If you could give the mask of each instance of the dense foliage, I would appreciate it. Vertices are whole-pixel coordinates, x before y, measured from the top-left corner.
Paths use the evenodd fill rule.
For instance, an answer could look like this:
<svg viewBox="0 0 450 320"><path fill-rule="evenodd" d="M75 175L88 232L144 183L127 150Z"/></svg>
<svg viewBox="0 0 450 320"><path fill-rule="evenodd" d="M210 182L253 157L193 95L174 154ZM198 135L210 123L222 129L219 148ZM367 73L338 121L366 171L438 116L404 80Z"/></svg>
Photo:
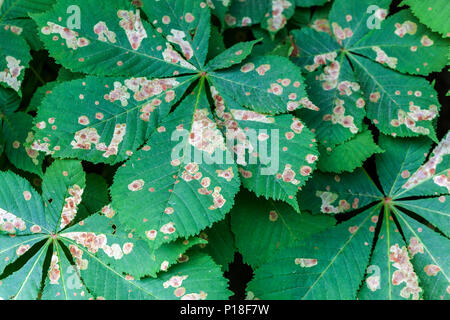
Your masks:
<svg viewBox="0 0 450 320"><path fill-rule="evenodd" d="M374 0L78 0L0 0L0 299L203 299L434 299L450 299L450 137L447 105L450 22L450 5L444 0Z"/></svg>

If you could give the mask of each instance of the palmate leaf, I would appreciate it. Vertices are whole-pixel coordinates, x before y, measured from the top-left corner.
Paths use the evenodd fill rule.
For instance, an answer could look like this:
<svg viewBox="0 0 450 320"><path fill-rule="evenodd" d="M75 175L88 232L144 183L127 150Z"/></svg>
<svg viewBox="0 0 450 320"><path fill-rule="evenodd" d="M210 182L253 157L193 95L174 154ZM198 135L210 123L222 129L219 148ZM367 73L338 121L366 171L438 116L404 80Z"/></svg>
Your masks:
<svg viewBox="0 0 450 320"><path fill-rule="evenodd" d="M162 122L160 127L152 134L147 146L136 153L116 174L111 191L114 206L120 213L121 221L137 231L141 237L147 237L155 249L161 244L179 237L197 234L203 229L222 219L232 206L234 197L240 186L237 169L226 146L224 138L213 120L203 83L202 81L191 96L190 94L180 105L178 109ZM209 138L204 140L205 130L208 130Z"/></svg>
<svg viewBox="0 0 450 320"><path fill-rule="evenodd" d="M309 115L305 112L301 115L310 126L317 131L319 141L326 146L332 146L344 142L359 131L361 122L367 109L367 116L383 133L407 137L427 135L436 140L432 122L437 116L440 106L437 99L437 93L427 81L421 78L404 75L399 72L424 75L442 69L446 64L447 41L429 31L415 19L408 10L403 10L385 19L390 1L377 2L378 9L371 16L366 9L373 4L369 1L344 1L338 0L333 3L328 22L324 19L320 24L292 32L298 48L298 56L293 60L311 74L307 78L312 101L321 106L320 112ZM345 123L345 130L340 126Z"/></svg>
<svg viewBox="0 0 450 320"><path fill-rule="evenodd" d="M275 298L334 299L339 298L358 299L450 299L447 254L450 247L448 240L448 219L450 212L447 204L449 193L446 187L448 183L447 176L450 167L447 160L449 134L434 149L425 164L420 166L426 157L425 152L429 150L429 144L422 145L420 140L404 139L380 136L380 144L386 151L376 157L376 164L383 192L382 196L368 176L359 169L353 173L336 176L318 173L300 194L300 203L314 213L325 213L356 216L322 233L325 240L316 239L320 235L315 235L279 252L255 271L255 277L247 289L258 298ZM317 292L323 282L316 272L326 277L328 273L322 271L324 266L319 264L321 255L331 254L326 250L320 250L320 243L333 244L340 242L329 240L335 235L345 238L347 232L357 234L362 226L351 222L369 219L371 226L366 230L360 231L378 235L371 251L372 240L365 242L368 255L354 261L356 255L360 255L366 251L360 248L351 256L345 256L345 246L341 246L331 269L334 278L327 278L327 285ZM352 190L358 190L360 202L351 202L355 197ZM358 268L349 277L346 272L351 268ZM364 207L362 214L356 210L360 205ZM314 194L323 201L314 200ZM383 206L382 216L377 216ZM311 247L315 246L319 251L315 252ZM311 199L308 204L303 199ZM435 177L437 182L433 187ZM373 216L370 212L378 213ZM353 242L348 240L347 245ZM395 169L395 173L389 172Z"/></svg>
<svg viewBox="0 0 450 320"><path fill-rule="evenodd" d="M298 245L282 249L256 271L253 279L249 284L247 289L253 293L256 298L263 299L355 299L368 262L374 235L374 217L378 217L379 211L379 205L329 230L319 233L301 241Z"/></svg>
<svg viewBox="0 0 450 320"><path fill-rule="evenodd" d="M210 258L202 254L190 256L190 260L174 270L172 266L187 249L206 242L199 238L181 239L153 250L149 246L147 241L141 238L133 231L126 231L117 218L115 209L108 205L103 207L100 214L94 214L79 222L74 224L84 190L84 173L79 162L72 160L57 160L46 171L44 178L42 199L33 189L27 181L10 172L0 173L0 240L3 245L0 251L1 262L0 267L0 297L7 299L36 299L40 295L44 299L85 299L94 298L121 299L169 299L184 298L203 299L208 298L225 299L229 294L219 268ZM145 276L155 277L160 271L167 271L156 279L151 279ZM45 279L44 286L41 293L41 279ZM188 278L183 288L177 288ZM173 290L163 290L171 286Z"/></svg>
<svg viewBox="0 0 450 320"><path fill-rule="evenodd" d="M450 9L447 2L444 0L433 0L425 2L417 0L403 0L402 4L406 4L410 6L412 12L418 17L420 21L426 25L432 30L440 33L445 37L450 37L450 24L447 18L450 13Z"/></svg>
<svg viewBox="0 0 450 320"><path fill-rule="evenodd" d="M11 89L0 88L0 134L4 143L4 150L9 160L18 168L42 176L42 163L44 156L36 151L31 149L27 144L33 140L32 124L33 120L32 116L23 112L15 112L19 107L20 101L18 95Z"/></svg>
<svg viewBox="0 0 450 320"><path fill-rule="evenodd" d="M154 167L145 165L145 169L153 168L150 179L159 183L180 178L175 172L165 176L154 162L155 155L160 156L159 143L165 149L166 165L172 167L169 158L176 143L167 143L175 128L173 124L156 127L156 123L168 123L178 117L186 117L185 124L188 128L194 114L201 116L210 108L203 87L197 91L201 97L201 106L195 103L187 87L199 80L201 87L205 80L216 90L212 95L225 98L233 116L245 130L247 126L257 130L280 130L283 153L279 160L281 167L261 177L258 172L262 160L252 167L240 162L243 170L253 175L244 185L259 194L287 201L297 209L295 198L298 189L313 171L317 154L314 136L299 120L290 116L269 117L268 114L285 113L303 107L315 110L319 109L307 98L300 70L286 58L273 56L247 58L255 42L241 43L230 48L204 66L208 45L210 8L200 1L164 1L156 11L149 13L152 1L145 2L142 8L154 27L143 22L143 27L155 33L151 40L143 37L139 48L130 48L125 30L121 30L120 21L112 13L128 7L131 20L135 11L125 3L115 3L113 8L108 4L105 14L111 11L110 20L104 19L109 31L105 29L92 39L94 24L91 17L82 18L81 31L65 30L68 41L65 46L58 45L50 38L63 29L55 25L58 16L62 9L63 1L44 14L33 16L41 29L42 37L52 55L68 69L103 75L127 74L130 78L111 78L92 76L58 85L45 97L36 117L36 136L32 147L58 158L77 158L94 162L116 163L132 156L141 145L148 141L147 146L118 172L128 172L126 181L117 178L112 190L114 207L125 216L130 212L130 202L125 203L123 190L130 193L129 184L149 183L148 178L129 180L130 176L139 176L138 162L147 157ZM190 225L174 227L179 231L165 237L167 242L182 235L192 235L222 218L230 208L239 184L236 164L232 161L225 166L218 166L221 175L227 176L229 168L234 168L236 191L229 190L225 210L216 216L209 214L210 198L206 204L194 197L200 212L209 212L203 219ZM134 55L148 50L155 54L161 41L177 52L178 65L160 58L146 62L147 70L140 65L138 72L135 67L140 63ZM143 237L147 232L170 226L171 219L161 224L142 210L142 217L135 216L124 222L132 229L137 227ZM104 65L97 60L80 67L90 59L103 58L110 48L127 50L134 60L121 60L121 66ZM164 195L171 200L171 205L153 208L164 217L168 216L162 212L167 208L177 206L182 212L192 205L181 198ZM62 96L67 97L67 91L71 91L71 113L67 113L67 105L59 103ZM223 121L214 117L212 111L206 122L213 127L216 119L220 127ZM187 95L177 110L162 120L182 97ZM160 196L161 190L146 196L153 200ZM144 218L155 224L152 228L141 223ZM205 134L202 130L196 139L210 139ZM82 2L80 6L82 12L92 5ZM267 121L252 121L248 116L271 120ZM299 70L293 76L285 77L293 69ZM159 236L152 245L158 246L162 243ZM178 68L175 73L164 71L174 67ZM181 68L192 75L182 75ZM135 73L148 76L134 78ZM158 72L152 66L158 63ZM220 133L217 141L224 139ZM75 38L81 42L74 45ZM114 59L121 53L115 52ZM156 136L165 137L159 141ZM270 185L266 192L264 185ZM100 1L99 6L107 6ZM161 199L156 200L162 206ZM220 195L220 190L213 195ZM146 148L152 149L148 154Z"/></svg>
<svg viewBox="0 0 450 320"><path fill-rule="evenodd" d="M326 33L320 32L307 28L291 32L300 45L301 56L293 61L305 66L311 73L307 75L306 80L312 101L321 107L319 112L298 111L299 116L307 122L314 129L319 141L324 145L332 147L347 140L357 133L362 131L362 122L366 114L364 107L365 103L361 91L350 65L343 53L337 56L338 44ZM327 71L323 70L314 71L318 54L326 61L336 61L328 67Z"/></svg>
<svg viewBox="0 0 450 320"><path fill-rule="evenodd" d="M299 214L289 206L283 203L260 199L248 193L242 192L236 201L236 204L231 213L231 227L236 241L236 245L243 258L244 262L249 264L253 267L258 267L278 251L277 250L291 245L314 234L333 226L335 223L335 219L331 217L323 215L311 215L308 213L303 213Z"/></svg>
<svg viewBox="0 0 450 320"><path fill-rule="evenodd" d="M173 77L172 73L164 74L172 78L150 79L160 73L147 70L149 78L112 78L89 77L59 85L44 99L36 120L36 138L31 147L60 158L74 157L95 162L117 163L129 157L149 138L155 127L187 90L188 86L198 79L207 79L210 86L214 86L219 95L227 93L233 100L227 98L233 109L243 109L238 114L246 114L244 107L255 110L252 114L257 117L267 117L259 112L270 114L286 113L302 107L317 110L307 97L300 71L291 77L286 77L286 73L297 67L283 57L270 56L245 59L249 54L255 42L237 44L211 60L207 66L203 67L207 45L204 40L209 31L209 24L204 21L209 15L208 7L204 8L204 3L176 1L176 5L170 15L162 16L158 13L147 13L155 28L170 42L196 67L199 74ZM297 190L314 168L311 164L317 159L314 137L304 128L304 135L297 135L292 132L281 132L286 135L284 150L288 150L290 142L303 149L293 158L292 149L280 157L282 167L271 175L282 175L287 164L296 170L304 169L295 184L288 183L285 191L279 178L269 177L247 182L246 186L260 194L263 183L274 184L264 196L289 201L296 207L294 199ZM96 49L92 41L86 46L69 49L65 47L49 49L52 54L64 53L64 59L69 59L67 53L75 54ZM286 116L273 126L265 123L252 126L256 129L279 129L288 124L303 126L293 118ZM61 9L57 4L53 9L35 18L44 30L43 39L48 42L48 25L44 22ZM67 106L56 103L68 89L72 92L78 108L71 108L73 115L66 112ZM187 41L177 41L171 30L189 33ZM95 41L95 46L109 45L102 40ZM65 66L74 69L70 61L61 60ZM193 12L184 13L182 21L181 11L188 9ZM99 73L95 69L82 69L92 73ZM115 74L114 68L108 68L108 74ZM61 106L57 112L54 108L55 104ZM173 3L164 1L163 7ZM241 62L243 63L227 69L223 69ZM152 39L148 45L153 45L156 40ZM120 35L117 30L116 38L123 34L123 29ZM148 40L143 37L142 46ZM127 70L130 76L135 70ZM71 62L79 57L73 56ZM147 4L147 11L150 5L150 0ZM96 63L95 68L102 64ZM300 132L301 128L293 129ZM107 109L110 115L105 114Z"/></svg>

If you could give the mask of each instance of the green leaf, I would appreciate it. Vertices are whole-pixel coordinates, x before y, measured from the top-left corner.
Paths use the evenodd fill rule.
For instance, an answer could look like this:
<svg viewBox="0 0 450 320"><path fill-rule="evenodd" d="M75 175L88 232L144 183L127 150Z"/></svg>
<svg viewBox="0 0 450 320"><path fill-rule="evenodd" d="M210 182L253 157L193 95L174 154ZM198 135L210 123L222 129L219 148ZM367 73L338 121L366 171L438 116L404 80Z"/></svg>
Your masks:
<svg viewBox="0 0 450 320"><path fill-rule="evenodd" d="M398 73L360 56L350 55L351 61L355 69L355 74L360 80L362 89L365 94L365 98L367 102L367 117L372 120L380 131L385 134L391 134L403 137L410 137L422 135L429 135L432 139L436 140L436 136L432 121L436 118L440 109L440 105L435 91L431 85L423 78L415 77L404 75Z"/></svg>
<svg viewBox="0 0 450 320"><path fill-rule="evenodd" d="M358 169L351 173L346 173L339 175L325 174L318 172L315 173L312 180L307 184L303 191L299 193L299 204L301 209L310 211L314 214L319 213L335 214L348 212L355 209L362 208L372 203L380 200L383 196L371 179L369 175L362 169Z"/></svg>
<svg viewBox="0 0 450 320"><path fill-rule="evenodd" d="M432 152L428 160L414 172L395 194L395 199L404 198L410 196L425 196L444 195L450 193L450 133L447 134Z"/></svg>
<svg viewBox="0 0 450 320"><path fill-rule="evenodd" d="M227 289L227 283L223 276L219 266L214 263L210 257L200 254L190 257L188 262L180 264L170 269L167 273L163 274L157 278L147 278L140 280L135 280L131 277L123 274L116 271L83 247L79 247L88 265L87 269L79 271L83 281L90 290L93 296L98 299L119 300L155 300L194 299L199 300L210 299L214 300L225 299L229 297L230 293Z"/></svg>
<svg viewBox="0 0 450 320"><path fill-rule="evenodd" d="M337 146L330 152L322 148L319 159L318 168L323 172L330 172L341 173L344 171L352 172L357 168L362 166L363 162L369 158L374 154L379 153L383 153L383 150L374 142L372 134L370 130L367 130L358 134L350 140L345 142L342 144Z"/></svg>
<svg viewBox="0 0 450 320"><path fill-rule="evenodd" d="M74 157L96 163L100 162L115 163L125 160L143 144L160 120L168 114L172 105L177 102L194 79L190 77L171 78L150 80L144 77L134 78L112 78L88 77L83 79L75 80L57 85L45 99L39 108L36 120L35 139L32 146L34 150L43 151L58 158L70 158ZM65 101L71 105L69 109L67 104L60 102Z"/></svg>
<svg viewBox="0 0 450 320"><path fill-rule="evenodd" d="M188 62L199 68L203 67L207 55L210 31L210 10L204 1L200 0L142 0L143 4L142 8L155 28L170 42L173 43L174 48L183 53L183 55Z"/></svg>
<svg viewBox="0 0 450 320"><path fill-rule="evenodd" d="M333 2L329 17L332 32L337 42L341 44L343 48L350 48L373 29L378 27L377 22L381 24L388 12L391 0L380 0L376 2L377 9L371 11L369 8L376 4L371 0L338 0Z"/></svg>
<svg viewBox="0 0 450 320"><path fill-rule="evenodd" d="M78 213L78 206L81 203L86 184L85 179L85 175L80 161L70 160L65 161L57 160L46 170L43 181L42 188L42 197L45 207L46 218L53 232L57 232L63 229L73 221Z"/></svg>
<svg viewBox="0 0 450 320"><path fill-rule="evenodd" d="M319 6L331 1L332 0L295 0L296 5L300 7L304 7Z"/></svg>
<svg viewBox="0 0 450 320"><path fill-rule="evenodd" d="M229 27L244 27L260 23L264 28L273 33L275 33L282 29L286 24L288 19L294 14L295 6L295 0L241 0L239 1L232 1L229 12L225 17L225 21Z"/></svg>
<svg viewBox="0 0 450 320"><path fill-rule="evenodd" d="M254 37L262 41L253 49L252 54L253 56L262 55L272 55L285 57L289 57L292 53L294 49L291 39L288 34L287 30L278 33L274 36L265 30L258 28L252 28L252 32Z"/></svg>
<svg viewBox="0 0 450 320"><path fill-rule="evenodd" d="M213 25L211 27L211 35L209 41L209 47L207 59L208 61L212 59L226 50L226 48L224 42L224 38L222 34L219 31L218 27L217 27Z"/></svg>
<svg viewBox="0 0 450 320"><path fill-rule="evenodd" d="M265 14L269 11L270 5L270 0L243 0L241 1L231 1L231 5L228 13L225 17L225 21L228 27L244 27L249 26L260 23L263 19Z"/></svg>
<svg viewBox="0 0 450 320"><path fill-rule="evenodd" d="M276 33L282 29L286 26L287 22L293 15L295 11L295 0L273 0L269 2L269 8L265 15L262 21L261 26L266 29L272 34Z"/></svg>
<svg viewBox="0 0 450 320"><path fill-rule="evenodd" d="M73 72L63 67L61 67L58 72L58 74L57 81L60 82L69 81L82 78L86 75L84 73L78 72Z"/></svg>
<svg viewBox="0 0 450 320"><path fill-rule="evenodd" d="M8 158L17 168L42 176L42 163L44 156L31 148L28 144L33 140L32 124L33 118L28 114L21 112L17 112L3 117L3 124L2 133L5 138L5 152Z"/></svg>
<svg viewBox="0 0 450 320"><path fill-rule="evenodd" d="M31 49L35 51L43 50L44 46L38 35L36 23L31 19L17 18L19 19L7 20L2 20L0 23L0 27L4 27L9 26L9 30L23 37L26 41Z"/></svg>
<svg viewBox="0 0 450 320"><path fill-rule="evenodd" d="M409 299L418 300L422 295L422 289L419 285L417 275L414 273L407 247L392 218L389 214L389 210L385 210L385 213L376 245L371 257L370 264L367 269L367 275L358 294L358 298L364 300L396 300Z"/></svg>
<svg viewBox="0 0 450 320"><path fill-rule="evenodd" d="M235 245L234 237L231 231L229 215L227 215L224 220L218 222L214 224L211 228L207 228L205 231L201 232L200 237L208 241L208 244L200 244L200 246L205 248L204 250L210 255L217 264L222 266L222 270L226 272L229 268L229 265L234 259L235 252L237 251Z"/></svg>
<svg viewBox="0 0 450 320"><path fill-rule="evenodd" d="M31 98L29 105L26 110L26 112L35 111L37 110L39 105L41 104L44 99L46 95L50 94L54 88L58 85L58 81L51 81L53 82L49 82L42 86L37 88L32 97Z"/></svg>
<svg viewBox="0 0 450 320"><path fill-rule="evenodd" d="M309 71L306 80L309 96L321 109L317 112L312 112L308 110L302 110L298 112L299 116L306 121L315 131L320 142L325 145L332 147L347 140L362 130L362 122L366 113L364 107L366 103L352 69L344 54L337 55L337 48L336 44L327 33L319 32L307 28L300 31L294 30L293 35L300 50L300 56L294 60ZM322 64L328 63L327 61L331 62L329 66L315 71Z"/></svg>
<svg viewBox="0 0 450 320"><path fill-rule="evenodd" d="M15 236L1 237L2 244L2 248L0 250L0 278L3 278L3 274L5 270L5 268L14 263L24 254L32 247L37 243L46 238L44 234L34 234L33 235Z"/></svg>
<svg viewBox="0 0 450 320"><path fill-rule="evenodd" d="M2 117L1 116L2 119L5 115L9 115L11 114L19 108L20 104L20 99L18 95L14 91L10 89L0 88L0 110Z"/></svg>
<svg viewBox="0 0 450 320"><path fill-rule="evenodd" d="M6 19L27 18L29 13L40 12L44 11L48 9L52 6L55 1L53 0L4 0L0 8L0 20Z"/></svg>
<svg viewBox="0 0 450 320"><path fill-rule="evenodd" d="M412 15L409 10L403 10L385 20L380 29L376 29L353 46L352 52L359 53L399 71L405 73L427 75L434 71L439 71L446 66L449 41L444 40L437 35L431 32Z"/></svg>
<svg viewBox="0 0 450 320"><path fill-rule="evenodd" d="M381 22L387 17L387 9L391 1L383 0L375 5L369 0L360 1L352 0L347 1L335 0L327 20L321 17L310 24L310 28L292 31L297 47L293 54L295 63L309 71L306 82L310 88L308 92L313 102L321 107L320 111L314 115L302 110L301 116L317 133L320 142L326 146L333 146L349 139L359 131L361 123L365 115L373 122L382 133L405 137L428 135L432 140L437 140L432 121L437 117L440 107L435 89L424 79L405 75L378 65L383 64L398 71L416 74L425 74L442 69L446 63L443 50L449 48L446 43L429 32L412 17L406 9L384 21L382 29ZM335 127L333 123L345 123L346 128ZM350 114L335 114L335 110L342 112L342 108ZM405 35L409 25L412 29ZM371 62L371 58L379 63Z"/></svg>
<svg viewBox="0 0 450 320"><path fill-rule="evenodd" d="M225 25L225 16L229 9L229 7L232 1L230 0L210 0L212 1L207 1L207 4L210 6L212 14L213 14L218 17L223 28Z"/></svg>
<svg viewBox="0 0 450 320"><path fill-rule="evenodd" d="M90 215L95 213L101 210L102 208L110 203L109 194L109 187L105 179L101 176L97 174L93 173L86 174L86 187L83 196L82 201L79 206L79 212L76 220L80 219L82 220Z"/></svg>
<svg viewBox="0 0 450 320"><path fill-rule="evenodd" d="M43 45L38 36L36 30L36 24L29 18L28 14L33 13L42 12L50 8L54 4L55 0L5 0L1 2L0 9L0 29L8 30L17 35L23 37L31 48L33 50L37 51L41 49Z"/></svg>
<svg viewBox="0 0 450 320"><path fill-rule="evenodd" d="M200 238L181 239L153 249L147 240L142 240L134 230L128 231L117 218L115 209L109 205L102 208L102 214L95 214L75 224L71 223L76 215L83 191L85 178L80 163L74 160L57 160L48 168L44 177L43 194L45 201L34 191L26 180L8 172L0 172L0 240L3 245L0 251L0 297L6 299L87 299L91 298L124 299L189 299L226 299L230 293L226 288L227 284L218 266L208 256L200 255L187 257L183 255L189 248L207 242ZM182 266L171 267L169 271L156 279L146 278L146 276L156 277L157 272L164 271L177 262L184 262ZM182 281L186 281L183 288L179 288ZM69 189L70 196L66 196L68 185ZM50 196L55 200L49 201ZM61 226L60 221L66 223Z"/></svg>
<svg viewBox="0 0 450 320"><path fill-rule="evenodd" d="M307 213L299 214L288 205L270 200L258 199L254 196L247 193L242 193L236 201L236 204L231 213L231 225L236 241L236 245L243 258L244 262L249 264L253 267L258 267L273 256L278 250L289 246L314 234L329 228L335 224L335 219L331 217L323 215L311 215Z"/></svg>
<svg viewBox="0 0 450 320"><path fill-rule="evenodd" d="M151 248L148 243L133 232L127 232L125 228L114 214L114 210L110 205L101 210L105 212L103 215L95 214L91 216L79 223L68 228L61 233L62 240L68 247L78 267L82 270L89 269L89 264L85 265L81 257L78 256L80 250L86 250L93 255L92 259L97 260L101 263L111 266L115 271L128 274L134 277L139 278L149 275L155 277L158 272L167 270L167 268L176 262L180 255L184 253L193 246L205 242L200 239L194 238L187 240L182 239L178 241L170 243L157 249Z"/></svg>
<svg viewBox="0 0 450 320"><path fill-rule="evenodd" d="M0 88L0 135L6 154L10 161L19 169L42 175L42 167L43 155L40 155L28 145L33 139L33 134L31 130L33 121L31 116L22 112L13 113L19 108L20 102L18 95L11 89ZM4 150L2 149L0 153Z"/></svg>
<svg viewBox="0 0 450 320"><path fill-rule="evenodd" d="M29 61L31 60L30 49L25 40L18 35L4 29L5 28L0 28L0 46L0 71L0 85L7 88L12 88L21 95L20 89L25 73L24 69L28 67Z"/></svg>
<svg viewBox="0 0 450 320"><path fill-rule="evenodd" d="M244 187L266 198L285 201L298 210L298 205L295 196L298 190L307 180L315 168L315 162L318 157L314 135L304 126L300 120L290 115L270 116L248 110L239 106L228 92L224 91L218 92L216 87L211 87L211 92L216 105L217 122L227 136L227 140L232 140L233 145L231 149L234 153L241 175ZM215 79L211 83L216 84Z"/></svg>
<svg viewBox="0 0 450 320"><path fill-rule="evenodd" d="M410 218L396 209L395 213L398 218L400 225L409 244L408 248L412 259L412 264L416 273L420 280L421 287L423 288L423 294L425 299L442 300L450 300L450 294L448 290L450 283L450 261L448 257L448 251L450 247L450 241L427 227Z"/></svg>
<svg viewBox="0 0 450 320"><path fill-rule="evenodd" d="M310 109L317 110L318 108L310 102L306 95L302 76L298 68L285 58L277 56L262 56L246 60L244 64L222 71L212 72L208 74L208 78L220 94L226 94L231 97L239 106L244 106L257 112L272 114L284 113L295 110L302 106Z"/></svg>
<svg viewBox="0 0 450 320"><path fill-rule="evenodd" d="M374 217L378 217L380 207L376 206L353 218L329 230L314 235L289 248L281 250L255 271L255 276L246 289L258 299L293 299L297 300L322 299L355 299L365 272L366 266L369 261L374 233Z"/></svg>
<svg viewBox="0 0 450 320"><path fill-rule="evenodd" d="M34 300L38 298L39 291L41 286L41 282L45 257L49 244L48 240L47 243L20 269L8 277L0 281L0 296L2 299L21 300Z"/></svg>
<svg viewBox="0 0 450 320"><path fill-rule="evenodd" d="M51 227L46 220L44 213L44 207L40 196L33 188L28 181L11 172L0 172L0 180L1 184L0 193L0 237L3 234L30 235L35 233L39 233L43 230L50 232Z"/></svg>
<svg viewBox="0 0 450 320"><path fill-rule="evenodd" d="M151 75L156 77L169 76L176 74L191 73L197 68L174 50L169 38L165 40L161 34L147 22L141 19L140 11L132 6L129 1L123 0L115 1L112 6L109 0L101 0L94 2L87 0L78 1L77 5L80 9L80 23L77 29L63 30L71 20L70 16L66 13L67 9L73 3L68 0L57 1L52 9L42 14L31 14L33 18L39 26L41 38L47 48L56 61L72 71L79 71L91 74L102 75L127 76L146 76ZM198 34L208 34L207 30L202 30ZM98 12L100 15L92 15L91 12ZM205 12L210 9L206 5ZM162 28L162 23L157 27Z"/></svg>
<svg viewBox="0 0 450 320"><path fill-rule="evenodd" d="M313 213L321 212L334 214L345 213L338 218L345 219L346 214L353 218L326 231L306 239L288 249L281 250L255 271L255 276L249 287L249 296L264 299L356 299L431 299L448 299L448 260L445 254L449 249L448 239L443 236L448 234L448 218L450 214L447 203L448 193L429 185L434 176L445 187L448 164L446 160L448 142L446 138L438 145L426 164L421 167L406 181L400 182L400 175L406 176L405 170L416 170L423 161L429 148L427 141L380 136L380 143L386 150L385 154L378 156L376 162L381 184L385 190L384 195L379 191L367 173L360 169L352 173L333 176L316 172L313 178L299 195L300 207ZM370 238L362 243L345 258L346 247L354 241L348 240L342 247L335 236L345 236L347 231L356 235L360 231L368 233ZM320 264L321 255L328 251L320 247L336 245L338 254L333 257L329 269ZM368 224L369 217L372 225L367 225L361 231L361 225L350 223L363 220ZM384 206L384 215L382 221L376 213ZM403 188L408 181L413 181L407 190ZM299 272L295 262L303 268ZM401 212L406 211L414 220ZM375 232L379 236L373 241ZM416 181L419 176L424 181ZM375 204L371 209L366 207Z"/></svg>
<svg viewBox="0 0 450 320"><path fill-rule="evenodd" d="M450 9L447 1L443 0L430 0L425 2L418 0L403 0L402 4L403 3L409 5L414 15L418 17L420 21L432 29L433 31L441 33L445 37L449 37L450 27L450 23L448 17L450 14Z"/></svg>
<svg viewBox="0 0 450 320"><path fill-rule="evenodd" d="M163 242L196 234L216 221L222 220L233 204L233 199L239 188L240 183L237 168L226 148L224 138L213 120L202 81L194 93L181 102L180 106L164 120L150 138L147 145L136 153L116 174L111 191L113 206L120 214L120 220L138 233L141 237L148 238L153 247L157 247Z"/></svg>
<svg viewBox="0 0 450 320"><path fill-rule="evenodd" d="M61 244L55 241L53 244L53 250L48 271L45 277L44 289L42 293L42 300L85 300L93 298L83 283L81 278L77 269L67 257Z"/></svg>
<svg viewBox="0 0 450 320"><path fill-rule="evenodd" d="M302 28L308 26L319 32L325 32L331 35L331 31L329 22L328 17L332 6L332 2L330 0L327 4L321 7L318 7L313 10L310 8L297 8L290 22L295 26Z"/></svg>
<svg viewBox="0 0 450 320"><path fill-rule="evenodd" d="M252 51L254 45L260 41L255 39L255 41L245 42L240 42L225 50L218 55L209 62L206 67L211 70L215 70L227 68L235 64L242 62Z"/></svg>
<svg viewBox="0 0 450 320"><path fill-rule="evenodd" d="M450 201L450 196L450 195L437 197L420 199L416 200L403 200L394 203L399 206L415 213L421 216L431 223L432 225L436 227L448 237L450 236L450 211L448 208L448 201Z"/></svg>
<svg viewBox="0 0 450 320"><path fill-rule="evenodd" d="M426 158L431 146L431 141L425 137L421 137L413 139L406 139L394 138L380 134L379 139L379 146L387 152L376 155L377 174L378 175L385 194L391 197L397 193L399 189L404 184L414 171L416 171Z"/></svg>

